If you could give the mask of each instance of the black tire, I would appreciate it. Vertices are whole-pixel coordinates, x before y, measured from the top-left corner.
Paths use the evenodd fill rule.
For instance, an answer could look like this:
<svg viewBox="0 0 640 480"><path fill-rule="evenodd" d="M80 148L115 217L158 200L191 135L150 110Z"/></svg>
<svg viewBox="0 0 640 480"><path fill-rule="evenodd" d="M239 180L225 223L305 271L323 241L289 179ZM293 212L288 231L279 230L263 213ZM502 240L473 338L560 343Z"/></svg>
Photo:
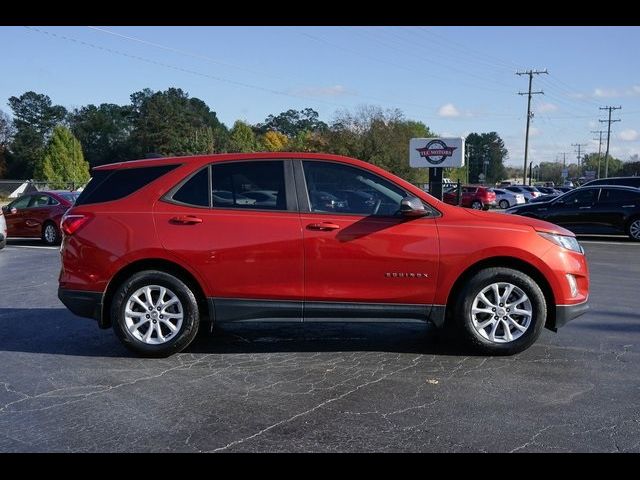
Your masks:
<svg viewBox="0 0 640 480"><path fill-rule="evenodd" d="M481 201L476 200L471 203L471 208L474 209L479 210L483 209L483 205Z"/></svg>
<svg viewBox="0 0 640 480"><path fill-rule="evenodd" d="M501 200L499 203L499 205L501 209L506 209L510 207L509 202L506 200Z"/></svg>
<svg viewBox="0 0 640 480"><path fill-rule="evenodd" d="M626 227L626 232L630 239L630 240L640 242L640 234L637 235L639 236L634 236L631 231L632 224L634 227L640 224L640 217L633 217L628 223ZM634 231L636 231L635 228Z"/></svg>
<svg viewBox="0 0 640 480"><path fill-rule="evenodd" d="M540 335L545 324L547 316L547 307L544 295L538 284L529 276L517 270L506 268L499 267L485 269L478 272L467 281L456 299L452 317L453 325L457 337L476 352L487 355L510 355L518 353L526 349L534 343ZM518 338L512 341L504 343L495 343L483 337L473 326L471 310L474 299L484 288L496 282L508 282L520 288L530 300L532 309L532 318L526 331Z"/></svg>
<svg viewBox="0 0 640 480"><path fill-rule="evenodd" d="M160 271L148 270L134 274L124 282L116 291L112 299L110 311L113 328L116 335L128 349L142 356L149 357L166 357L184 350L196 338L200 321L200 314L197 300L191 288L180 279L170 274ZM182 324L179 330L174 334L173 338L161 344L155 345L148 344L136 338L131 334L126 326L125 315L126 304L132 294L146 285L156 285L168 288L176 295L182 304L183 314Z"/></svg>
<svg viewBox="0 0 640 480"><path fill-rule="evenodd" d="M46 245L51 246L59 245L61 241L61 234L59 229L54 222L48 221L43 224L41 235L41 239ZM47 234L48 230L50 231L52 235Z"/></svg>

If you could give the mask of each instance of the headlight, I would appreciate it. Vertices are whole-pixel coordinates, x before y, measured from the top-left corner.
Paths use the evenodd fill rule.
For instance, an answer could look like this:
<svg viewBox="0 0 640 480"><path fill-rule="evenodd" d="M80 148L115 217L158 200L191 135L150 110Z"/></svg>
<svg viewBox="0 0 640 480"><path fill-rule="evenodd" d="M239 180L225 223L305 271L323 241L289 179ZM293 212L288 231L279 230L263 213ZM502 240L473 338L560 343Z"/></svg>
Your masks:
<svg viewBox="0 0 640 480"><path fill-rule="evenodd" d="M538 234L557 245L570 250L580 253L584 254L584 250L575 237L571 236L566 236L562 235L538 232Z"/></svg>

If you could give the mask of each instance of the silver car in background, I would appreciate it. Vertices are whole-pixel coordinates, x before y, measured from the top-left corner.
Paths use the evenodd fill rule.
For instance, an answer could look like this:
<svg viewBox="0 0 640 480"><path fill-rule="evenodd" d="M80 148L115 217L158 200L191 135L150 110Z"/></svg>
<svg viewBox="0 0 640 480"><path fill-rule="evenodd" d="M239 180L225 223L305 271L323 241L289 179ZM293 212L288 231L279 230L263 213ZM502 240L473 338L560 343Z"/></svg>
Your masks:
<svg viewBox="0 0 640 480"><path fill-rule="evenodd" d="M493 188L489 189L496 194L496 203L501 209L505 209L514 206L526 203L524 195L520 193L515 193L504 189L498 188Z"/></svg>
<svg viewBox="0 0 640 480"><path fill-rule="evenodd" d="M518 193L523 195L526 203L533 199L542 196L542 194L536 187L525 185L512 185L504 188L512 193L518 194Z"/></svg>

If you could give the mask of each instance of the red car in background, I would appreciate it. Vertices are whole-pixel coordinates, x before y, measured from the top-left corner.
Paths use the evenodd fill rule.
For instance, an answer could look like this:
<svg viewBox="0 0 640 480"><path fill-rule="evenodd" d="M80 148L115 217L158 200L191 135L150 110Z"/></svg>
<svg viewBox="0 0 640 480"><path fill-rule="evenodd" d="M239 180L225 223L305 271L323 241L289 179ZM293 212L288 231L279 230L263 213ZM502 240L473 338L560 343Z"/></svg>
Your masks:
<svg viewBox="0 0 640 480"><path fill-rule="evenodd" d="M23 195L6 206L2 208L7 226L7 237L40 238L48 245L56 245L60 243L62 236L59 228L61 219L64 214L75 202L80 193L68 191L41 191Z"/></svg>
<svg viewBox="0 0 640 480"><path fill-rule="evenodd" d="M586 311L589 288L588 268L583 250L573 233L550 223L517 215L500 215L449 206L398 177L371 164L346 157L317 153L270 152L168 158L125 162L93 168L92 179L62 221L63 236L58 297L74 314L95 319L101 328L112 328L125 346L144 356L165 356L184 350L194 339L203 321L203 327L237 321L422 321L449 328L456 338L485 354L514 354L532 345L545 327L555 330ZM270 192L267 198L247 200L252 192Z"/></svg>
<svg viewBox="0 0 640 480"><path fill-rule="evenodd" d="M471 208L478 210L485 210L496 205L496 194L487 187L479 186L461 186L461 206ZM443 202L453 205L458 205L457 200L457 193L455 187L453 189L443 193Z"/></svg>

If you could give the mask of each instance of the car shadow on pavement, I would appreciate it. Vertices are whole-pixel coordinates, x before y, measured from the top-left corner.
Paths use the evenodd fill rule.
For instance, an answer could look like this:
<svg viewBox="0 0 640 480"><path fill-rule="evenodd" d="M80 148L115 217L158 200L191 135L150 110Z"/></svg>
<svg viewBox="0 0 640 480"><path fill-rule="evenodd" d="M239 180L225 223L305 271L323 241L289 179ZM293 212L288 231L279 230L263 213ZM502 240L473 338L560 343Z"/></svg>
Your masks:
<svg viewBox="0 0 640 480"><path fill-rule="evenodd" d="M475 355L458 344L443 340L435 328L425 323L361 323L337 322L315 323L270 323L248 322L216 326L211 334L204 329L196 340L186 349L185 353L208 354L298 352L371 352L410 353L455 356ZM0 352L5 351L95 357L137 357L121 344L111 330L100 330L93 321L75 316L63 308L0 308Z"/></svg>

